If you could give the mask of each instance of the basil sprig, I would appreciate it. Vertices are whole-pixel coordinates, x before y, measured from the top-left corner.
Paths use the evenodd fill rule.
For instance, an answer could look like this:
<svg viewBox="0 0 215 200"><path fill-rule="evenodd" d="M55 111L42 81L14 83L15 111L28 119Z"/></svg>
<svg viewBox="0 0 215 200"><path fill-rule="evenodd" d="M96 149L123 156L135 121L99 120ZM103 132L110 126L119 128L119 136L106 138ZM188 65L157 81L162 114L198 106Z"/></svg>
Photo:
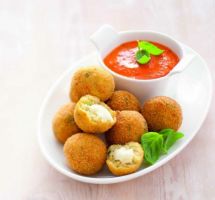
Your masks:
<svg viewBox="0 0 215 200"><path fill-rule="evenodd" d="M163 130L159 132L163 137L164 138L163 151L165 154L168 153L169 148L179 139L183 137L184 135L183 133L174 131L173 129L163 129Z"/></svg>
<svg viewBox="0 0 215 200"><path fill-rule="evenodd" d="M135 57L138 63L143 64L145 64L149 62L151 58L150 54L153 55L157 56L163 53L165 51L158 48L158 47L149 42L145 41L138 41L138 50L135 55Z"/></svg>
<svg viewBox="0 0 215 200"><path fill-rule="evenodd" d="M151 165L155 163L159 158L162 154L167 154L170 148L176 141L184 136L184 134L180 132L175 131L172 129L163 129L163 130L158 133L159 132L150 132L146 133L141 136L141 144L144 151L144 158L145 162Z"/></svg>
<svg viewBox="0 0 215 200"><path fill-rule="evenodd" d="M143 134L141 138L141 142L144 152L144 159L147 163L152 164L154 164L159 158L162 152L163 146L163 139L162 135L159 134L155 132L150 132Z"/></svg>
<svg viewBox="0 0 215 200"><path fill-rule="evenodd" d="M135 57L136 55L136 59L139 63L144 64L149 62L151 58L149 53L147 51L143 50L139 51L140 50L137 51Z"/></svg>

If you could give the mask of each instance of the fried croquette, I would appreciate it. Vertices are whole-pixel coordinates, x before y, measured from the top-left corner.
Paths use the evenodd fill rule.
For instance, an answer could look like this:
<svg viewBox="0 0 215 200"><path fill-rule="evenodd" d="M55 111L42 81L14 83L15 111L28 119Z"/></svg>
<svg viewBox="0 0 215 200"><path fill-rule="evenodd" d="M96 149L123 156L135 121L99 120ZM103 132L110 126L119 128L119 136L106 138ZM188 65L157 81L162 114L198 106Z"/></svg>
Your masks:
<svg viewBox="0 0 215 200"><path fill-rule="evenodd" d="M140 142L141 135L146 132L148 131L148 129L146 121L142 115L139 112L135 111L117 111L116 119L117 118L115 125L105 134L108 143L111 144L124 144L132 141L136 142Z"/></svg>
<svg viewBox="0 0 215 200"><path fill-rule="evenodd" d="M100 101L97 97L89 95L85 95L78 101L75 108L74 115L75 121L80 128L85 132L90 133L103 133L109 129L115 124L116 120L116 112L111 110L106 104Z"/></svg>
<svg viewBox="0 0 215 200"><path fill-rule="evenodd" d="M112 75L108 72L100 67L83 67L76 71L72 79L70 93L70 97L73 102L77 102L82 96L89 94L98 97L101 101L105 101L110 98L114 91L115 87L115 83Z"/></svg>
<svg viewBox="0 0 215 200"><path fill-rule="evenodd" d="M76 124L74 120L74 112L75 104L71 102L61 107L55 115L52 122L52 128L56 139L62 143L64 143L67 139L68 138L74 134L80 132L80 130Z"/></svg>
<svg viewBox="0 0 215 200"><path fill-rule="evenodd" d="M106 157L106 153L107 151L106 146L103 141L99 138L92 134L82 133L78 133L68 138L64 145L64 152L67 162L68 166L73 170L80 174L87 175L91 175L96 173L101 170L103 166L105 163Z"/></svg>
<svg viewBox="0 0 215 200"><path fill-rule="evenodd" d="M134 172L138 170L143 160L144 153L142 148L140 144L136 142L130 142L124 145L111 145L108 149L108 156L106 162L109 169L113 174L118 176L123 175L129 174Z"/></svg>
<svg viewBox="0 0 215 200"><path fill-rule="evenodd" d="M118 90L117 92L116 90L108 101L107 104L114 110L118 110L122 111L123 110L133 110L140 111L141 105L138 99L132 94L131 93L126 91Z"/></svg>
<svg viewBox="0 0 215 200"><path fill-rule="evenodd" d="M146 101L144 104L141 112L146 120L150 131L159 131L166 128L170 128L175 130L179 129L182 123L182 110L179 104L173 99L169 97L163 96L157 96Z"/></svg>

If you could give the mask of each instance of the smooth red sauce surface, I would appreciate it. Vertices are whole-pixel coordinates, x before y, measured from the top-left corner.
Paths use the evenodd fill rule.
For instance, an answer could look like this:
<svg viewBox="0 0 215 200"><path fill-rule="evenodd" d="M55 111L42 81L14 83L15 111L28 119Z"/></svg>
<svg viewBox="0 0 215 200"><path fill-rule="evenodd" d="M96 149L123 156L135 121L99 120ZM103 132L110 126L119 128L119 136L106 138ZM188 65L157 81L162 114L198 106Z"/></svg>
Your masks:
<svg viewBox="0 0 215 200"><path fill-rule="evenodd" d="M157 56L155 56L151 55L151 60L146 64L140 64L136 61L135 56L135 54L138 49L137 45L138 45L137 41L130 41L132 42L128 42L124 43L117 47L104 58L104 63L113 71L117 73L128 77L132 77L136 79L153 79L162 77L169 73L179 61L179 59L177 55L171 50L167 47L161 44L154 42L149 41L164 51L161 55ZM136 68L128 68L128 66L133 67L138 67Z"/></svg>

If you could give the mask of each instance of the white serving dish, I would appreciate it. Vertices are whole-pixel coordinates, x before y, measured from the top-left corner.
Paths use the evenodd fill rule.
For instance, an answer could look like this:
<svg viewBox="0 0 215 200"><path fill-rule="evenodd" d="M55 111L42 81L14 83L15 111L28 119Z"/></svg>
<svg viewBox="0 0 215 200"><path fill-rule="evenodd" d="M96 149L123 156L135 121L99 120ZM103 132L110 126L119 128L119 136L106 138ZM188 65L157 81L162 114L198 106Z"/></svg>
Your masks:
<svg viewBox="0 0 215 200"><path fill-rule="evenodd" d="M169 154L161 157L158 162L153 165L146 168L144 167L140 168L136 173L119 177L115 177L108 171L106 167L99 173L93 176L83 176L76 173L68 168L63 153L63 146L57 142L53 135L51 123L53 116L60 106L70 101L68 93L69 93L69 88L72 75L79 67L93 65L99 65L98 58L96 52L90 55L71 66L67 71L63 73L50 89L43 103L39 114L38 133L39 144L43 154L49 163L57 170L63 174L79 181L96 184L109 184L126 181L139 177L156 169L166 163L173 158L186 147L197 133L205 119L208 112L212 96L212 81L210 72L204 60L195 52L191 49L181 44L185 50L195 54L195 58L188 68L177 76L170 76L165 92L161 95L167 95L177 100L182 107L184 119L180 130L185 134L184 138L180 140L170 149ZM131 88L131 92L135 92L138 89L134 87L135 88ZM144 97L141 100L143 103Z"/></svg>

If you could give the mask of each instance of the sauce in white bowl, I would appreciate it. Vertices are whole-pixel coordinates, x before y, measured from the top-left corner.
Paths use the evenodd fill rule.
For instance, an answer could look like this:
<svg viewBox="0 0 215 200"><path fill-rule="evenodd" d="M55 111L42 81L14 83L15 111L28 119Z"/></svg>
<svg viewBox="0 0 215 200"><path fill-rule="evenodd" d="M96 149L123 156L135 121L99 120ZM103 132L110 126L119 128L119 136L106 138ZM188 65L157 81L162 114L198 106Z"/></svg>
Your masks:
<svg viewBox="0 0 215 200"><path fill-rule="evenodd" d="M98 54L99 64L111 73L114 77L116 83L116 87L125 90L132 92L136 96L141 99L146 99L155 96L161 95L165 92L168 82L169 78L173 75L181 73L184 69L188 67L190 63L194 60L195 56L192 52L187 51L180 43L171 37L165 34L157 32L144 30L135 30L120 32L115 31L114 28L109 25L104 25L96 32L91 36L91 40L95 45L97 49ZM153 56L150 62L144 66L142 65L137 68L135 67L130 67L130 69L126 69L126 66L121 66L117 69L112 66L114 61L107 61L108 56L110 56L113 51L118 48L122 45L134 41L141 41L141 40L153 42L166 51L164 55L168 52L171 52L171 56L165 56L165 59L169 59L173 57L176 57L172 60L173 64L168 65L168 70L164 70L155 72L155 70L160 70L154 65L158 65L157 61L158 62L163 62L162 56L158 57ZM142 77L142 71L148 71L148 76ZM162 73L158 77L157 73ZM132 91L134 87L137 90ZM135 65L135 62L130 63ZM126 73L127 70L130 73ZM127 74L132 73L129 75Z"/></svg>

